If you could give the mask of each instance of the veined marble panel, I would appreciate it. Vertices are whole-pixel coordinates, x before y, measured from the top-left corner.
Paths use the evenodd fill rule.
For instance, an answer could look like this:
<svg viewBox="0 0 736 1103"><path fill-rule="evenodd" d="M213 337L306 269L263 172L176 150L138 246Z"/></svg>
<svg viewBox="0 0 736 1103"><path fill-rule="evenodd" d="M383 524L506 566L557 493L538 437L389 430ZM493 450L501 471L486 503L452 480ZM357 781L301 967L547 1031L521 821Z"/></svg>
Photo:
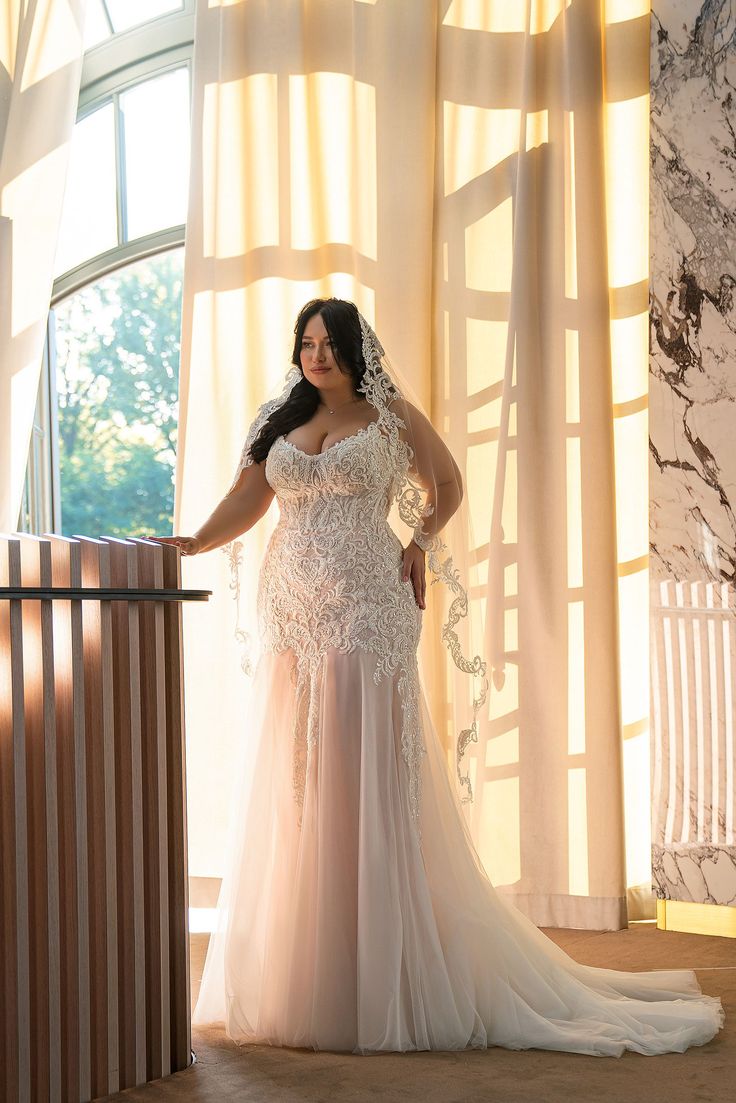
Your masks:
<svg viewBox="0 0 736 1103"><path fill-rule="evenodd" d="M736 7L728 0L665 0L656 4L652 16L651 81L651 133L650 458L650 537L654 577L736 582L736 308L733 301L736 272Z"/></svg>
<svg viewBox="0 0 736 1103"><path fill-rule="evenodd" d="M652 847L652 867L654 884L658 897L666 899L736 906L736 848L715 845Z"/></svg>
<svg viewBox="0 0 736 1103"><path fill-rule="evenodd" d="M650 186L650 537L652 580L652 868L656 894L667 899L736 906L736 847L734 843L734 704L736 700L734 586L736 578L736 7L731 0L655 0L652 14Z"/></svg>

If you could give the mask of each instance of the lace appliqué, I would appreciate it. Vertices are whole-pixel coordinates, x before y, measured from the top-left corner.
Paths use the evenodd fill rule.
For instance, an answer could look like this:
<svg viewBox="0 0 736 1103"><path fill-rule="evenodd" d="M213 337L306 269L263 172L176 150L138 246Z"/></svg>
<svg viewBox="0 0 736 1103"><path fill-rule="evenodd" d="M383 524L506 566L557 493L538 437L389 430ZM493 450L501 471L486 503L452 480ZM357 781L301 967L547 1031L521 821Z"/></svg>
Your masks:
<svg viewBox="0 0 736 1103"><path fill-rule="evenodd" d="M241 654L240 661L241 670L248 676L254 674L251 659L251 643L250 634L240 627L240 576L239 571L242 564L242 542L235 540L224 546L223 550L227 555L230 571L230 577L229 588L233 595L235 603L235 621L234 636L240 647Z"/></svg>
<svg viewBox="0 0 736 1103"><path fill-rule="evenodd" d="M468 773L462 773L461 764L468 744L478 740L478 718L488 694L487 664L478 654L469 659L464 654L460 640L455 628L461 619L468 615L468 596L445 545L439 535L427 536L422 532L421 523L432 510L423 508L421 490L407 477L403 487L398 493L399 514L406 524L414 527L415 540L426 551L428 569L435 575L433 582L443 581L453 596L442 631L442 637L457 669L473 677L476 687L472 707L472 721L469 728L463 730L458 734L456 752L456 769L458 780L465 793L460 800L464 803L473 801L472 784Z"/></svg>

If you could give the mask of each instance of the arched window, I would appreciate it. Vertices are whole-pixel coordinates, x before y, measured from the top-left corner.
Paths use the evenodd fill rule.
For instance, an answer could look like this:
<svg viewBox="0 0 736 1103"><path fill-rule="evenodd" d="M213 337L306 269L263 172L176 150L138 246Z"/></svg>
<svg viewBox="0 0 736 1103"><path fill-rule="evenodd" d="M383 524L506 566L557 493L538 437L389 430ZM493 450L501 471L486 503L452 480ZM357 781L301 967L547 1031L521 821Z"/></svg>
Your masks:
<svg viewBox="0 0 736 1103"><path fill-rule="evenodd" d="M90 0L85 31L86 49L58 248L46 346L19 526L24 531L121 535L162 533L170 526L173 507L173 471L176 441L181 293L188 176L193 0Z"/></svg>

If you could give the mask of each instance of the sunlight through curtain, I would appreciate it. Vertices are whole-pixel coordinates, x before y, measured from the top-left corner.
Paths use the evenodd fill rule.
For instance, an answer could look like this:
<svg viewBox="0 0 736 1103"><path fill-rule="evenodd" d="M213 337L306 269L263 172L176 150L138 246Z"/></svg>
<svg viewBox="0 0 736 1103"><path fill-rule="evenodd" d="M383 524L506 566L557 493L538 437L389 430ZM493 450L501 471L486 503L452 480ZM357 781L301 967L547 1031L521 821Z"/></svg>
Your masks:
<svg viewBox="0 0 736 1103"><path fill-rule="evenodd" d="M297 309L313 294L335 294L356 300L427 405L464 471L475 543L471 575L474 612L484 620L492 683L477 742L468 751L475 799L464 808L491 880L539 924L618 929L650 906L647 651L647 399L648 9L645 1L399 0L248 3L202 0L197 12L192 175L185 272L176 533L193 532L228 487L244 435L257 406L285 374ZM227 559L218 552L184 562L186 584L215 590L210 607L185 610L191 874L217 877L224 848L229 778L247 739L245 684L233 638L234 610ZM432 667L431 707L453 771L450 717L455 681L438 640ZM243 542L245 568L257 572L274 511ZM239 624L255 638L254 610L241 607Z"/></svg>
<svg viewBox="0 0 736 1103"><path fill-rule="evenodd" d="M83 50L82 35L86 0L4 0L0 17L0 530L14 531L18 519L43 352L53 270L72 130L76 114Z"/></svg>

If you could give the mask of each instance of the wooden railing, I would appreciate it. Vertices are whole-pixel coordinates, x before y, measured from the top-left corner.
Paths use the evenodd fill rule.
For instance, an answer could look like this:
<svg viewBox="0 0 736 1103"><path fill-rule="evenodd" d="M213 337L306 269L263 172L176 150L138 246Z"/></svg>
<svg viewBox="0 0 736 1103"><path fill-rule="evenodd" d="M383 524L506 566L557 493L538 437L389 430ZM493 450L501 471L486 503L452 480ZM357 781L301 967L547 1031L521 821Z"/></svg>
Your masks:
<svg viewBox="0 0 736 1103"><path fill-rule="evenodd" d="M178 552L172 547L136 540L16 536L0 536L0 1099L76 1103L159 1078L190 1064L185 775L180 601L207 599L207 591L181 591Z"/></svg>

